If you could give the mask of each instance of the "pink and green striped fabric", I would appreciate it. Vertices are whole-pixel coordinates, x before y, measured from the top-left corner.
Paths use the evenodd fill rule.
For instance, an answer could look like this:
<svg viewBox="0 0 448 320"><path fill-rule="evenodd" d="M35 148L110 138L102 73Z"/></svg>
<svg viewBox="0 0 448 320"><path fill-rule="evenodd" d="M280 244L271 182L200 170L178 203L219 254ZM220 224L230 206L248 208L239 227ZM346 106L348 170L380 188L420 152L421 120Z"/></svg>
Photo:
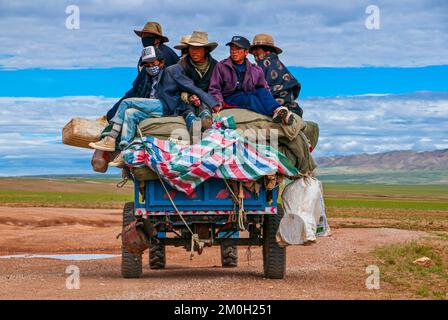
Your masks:
<svg viewBox="0 0 448 320"><path fill-rule="evenodd" d="M142 167L147 166L158 174L171 186L190 195L199 184L212 177L244 181L254 181L266 175L278 173L288 176L295 176L299 172L283 154L270 146L251 142L239 135L236 130L225 127L234 120L222 118L219 125L215 122L213 127L207 130L200 141L193 145L179 145L172 141L159 139L149 136L139 139L135 139L133 143L127 147L124 153L124 158L127 165L131 167Z"/></svg>

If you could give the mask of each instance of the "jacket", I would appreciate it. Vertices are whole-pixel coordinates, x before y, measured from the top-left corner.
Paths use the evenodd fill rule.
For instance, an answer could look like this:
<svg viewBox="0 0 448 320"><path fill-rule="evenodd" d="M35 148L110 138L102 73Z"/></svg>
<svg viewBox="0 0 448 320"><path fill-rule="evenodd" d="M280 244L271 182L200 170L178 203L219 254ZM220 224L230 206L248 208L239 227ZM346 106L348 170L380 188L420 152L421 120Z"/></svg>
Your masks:
<svg viewBox="0 0 448 320"><path fill-rule="evenodd" d="M291 104L294 100L298 98L300 92L301 86L297 79L294 77L279 59L277 53L269 53L264 59L257 61L258 66L263 70L265 78L271 89L272 94L280 104Z"/></svg>
<svg viewBox="0 0 448 320"><path fill-rule="evenodd" d="M230 57L217 63L211 78L208 92L216 99L218 103L223 104L224 98L233 94L237 87L237 74ZM243 82L242 88L244 92L251 92L263 87L270 91L270 88L265 79L264 74L261 68L254 64L252 64L246 57L246 70Z"/></svg>
<svg viewBox="0 0 448 320"><path fill-rule="evenodd" d="M208 92L208 88L213 71L215 67L218 62L209 55L208 54L207 58L210 62L209 68L202 78L191 63L191 59L189 55L186 55L185 58L181 59L179 62L185 74L188 78L192 79L196 86L203 90L203 91Z"/></svg>
<svg viewBox="0 0 448 320"><path fill-rule="evenodd" d="M124 96L118 101L114 105L107 113L107 120L110 121L114 116L120 104L124 99L133 98L150 98L152 79L148 74L144 68L138 74L132 85L132 88L126 92Z"/></svg>
<svg viewBox="0 0 448 320"><path fill-rule="evenodd" d="M165 69L163 73L157 88L157 96L161 101L164 107L164 115L181 115L185 109L185 106L181 99L181 93L186 92L197 95L201 101L210 107L216 106L218 103L212 96L196 86L192 79L188 78L185 74L181 64L175 64Z"/></svg>

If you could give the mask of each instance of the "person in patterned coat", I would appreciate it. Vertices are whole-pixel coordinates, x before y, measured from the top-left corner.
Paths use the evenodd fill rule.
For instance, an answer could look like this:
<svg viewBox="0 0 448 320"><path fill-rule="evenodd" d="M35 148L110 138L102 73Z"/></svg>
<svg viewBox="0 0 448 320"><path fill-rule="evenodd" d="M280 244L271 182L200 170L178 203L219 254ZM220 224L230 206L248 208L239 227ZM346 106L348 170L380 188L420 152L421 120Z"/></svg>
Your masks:
<svg viewBox="0 0 448 320"><path fill-rule="evenodd" d="M249 49L251 54L253 55L258 66L263 70L266 80L270 87L272 95L282 105L286 106L291 111L302 117L303 111L296 101L300 93L301 85L298 81L285 66L280 60L278 56L283 50L275 46L273 37L268 34L257 34L253 39L252 44Z"/></svg>

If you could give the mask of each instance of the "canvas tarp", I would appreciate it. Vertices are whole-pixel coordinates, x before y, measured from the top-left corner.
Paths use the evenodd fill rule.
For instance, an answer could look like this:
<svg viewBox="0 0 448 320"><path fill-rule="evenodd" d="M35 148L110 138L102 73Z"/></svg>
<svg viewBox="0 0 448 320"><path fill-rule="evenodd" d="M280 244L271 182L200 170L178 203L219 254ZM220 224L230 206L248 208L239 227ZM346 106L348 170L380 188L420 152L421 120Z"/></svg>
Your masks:
<svg viewBox="0 0 448 320"><path fill-rule="evenodd" d="M294 114L295 120L292 126L286 126L272 122L271 118L248 110L240 109L226 109L221 111L219 115L223 117L233 116L238 129L247 134L254 132L260 132L266 135L266 141L269 141L269 137L270 129L277 129L276 133L278 138L278 147L279 151L286 155L292 164L293 164L299 169L301 173L312 171L317 167L310 153L310 144L313 149L317 144L319 132L318 126L313 122L306 121ZM161 118L151 118L143 120L139 126L144 136L152 136L161 139L165 139L172 138L185 141L189 141L189 136L183 117L163 117ZM140 174L140 178L150 179L155 177L149 173L145 176Z"/></svg>

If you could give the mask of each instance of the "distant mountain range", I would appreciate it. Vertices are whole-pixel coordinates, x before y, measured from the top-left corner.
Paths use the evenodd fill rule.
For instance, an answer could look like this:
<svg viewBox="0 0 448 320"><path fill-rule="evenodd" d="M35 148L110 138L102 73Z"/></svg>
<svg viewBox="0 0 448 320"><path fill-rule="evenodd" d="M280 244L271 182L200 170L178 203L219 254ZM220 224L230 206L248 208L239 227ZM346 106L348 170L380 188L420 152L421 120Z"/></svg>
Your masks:
<svg viewBox="0 0 448 320"><path fill-rule="evenodd" d="M332 168L336 167L357 168L365 170L374 169L397 170L448 170L448 149L443 150L427 151L423 152L409 151L396 151L373 154L362 154L347 156L322 157L317 159L316 160L320 168Z"/></svg>

